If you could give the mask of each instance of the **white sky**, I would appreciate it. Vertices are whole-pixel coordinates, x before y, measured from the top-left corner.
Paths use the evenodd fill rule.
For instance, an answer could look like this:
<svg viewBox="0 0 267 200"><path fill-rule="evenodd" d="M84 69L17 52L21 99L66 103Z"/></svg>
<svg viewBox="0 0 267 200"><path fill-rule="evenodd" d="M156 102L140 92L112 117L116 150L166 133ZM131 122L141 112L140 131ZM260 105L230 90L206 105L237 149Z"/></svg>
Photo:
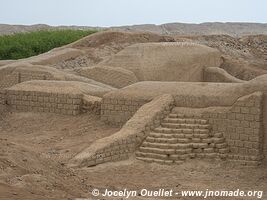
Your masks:
<svg viewBox="0 0 267 200"><path fill-rule="evenodd" d="M98 26L114 26L138 24L159 24L173 22L200 23L203 22L253 22L267 23L267 0L0 0L0 23L13 24L38 24L40 23L52 25L75 25Z"/></svg>

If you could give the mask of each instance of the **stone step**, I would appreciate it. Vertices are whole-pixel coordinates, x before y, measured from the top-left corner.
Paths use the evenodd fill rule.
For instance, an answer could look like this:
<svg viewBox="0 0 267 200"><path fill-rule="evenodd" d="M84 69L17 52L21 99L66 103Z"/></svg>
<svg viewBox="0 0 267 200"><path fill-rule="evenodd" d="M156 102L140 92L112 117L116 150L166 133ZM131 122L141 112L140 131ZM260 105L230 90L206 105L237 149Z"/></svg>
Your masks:
<svg viewBox="0 0 267 200"><path fill-rule="evenodd" d="M205 125L203 124L189 124L183 123L185 124L173 123L161 123L161 126L167 128L182 129L180 128L184 129L182 128L187 129L210 129L210 125L206 124Z"/></svg>
<svg viewBox="0 0 267 200"><path fill-rule="evenodd" d="M144 147L140 147L139 150L140 152L147 153L152 153L168 155L178 154L179 155L188 154L192 153L192 149L191 148L183 149L164 149L158 148Z"/></svg>
<svg viewBox="0 0 267 200"><path fill-rule="evenodd" d="M179 134L170 134L160 133L154 132L150 132L148 135L148 136L156 138L185 138L185 134L181 134L183 133Z"/></svg>
<svg viewBox="0 0 267 200"><path fill-rule="evenodd" d="M154 129L154 132L158 133L173 134L195 134L193 133L198 134L209 134L209 130L207 129L198 129L182 128L172 128L162 127L158 127Z"/></svg>
<svg viewBox="0 0 267 200"><path fill-rule="evenodd" d="M172 112L162 121L161 125L148 134L148 136L139 148L135 154L137 159L147 162L153 162L161 164L172 164L183 163L187 159L198 157L199 158L215 158L219 157L225 159L229 150L222 133L216 133L212 135L210 131L211 127L207 120L203 119L199 116L195 116L194 114L181 114Z"/></svg>
<svg viewBox="0 0 267 200"><path fill-rule="evenodd" d="M219 155L218 153L197 153L195 154L197 158L205 158L212 159L220 156Z"/></svg>
<svg viewBox="0 0 267 200"><path fill-rule="evenodd" d="M212 141L210 137L209 139L209 134L206 133L202 134L197 134L199 133L193 134L184 134L182 133L178 134L180 133L175 134L167 133L169 134L164 133L160 133L152 132L148 134L149 137L165 139L167 138L168 139L180 138L181 139L185 138L193 140L195 137L195 141L196 140L202 139L203 141L204 143L204 141L208 143L211 143ZM179 140L182 141L184 140Z"/></svg>
<svg viewBox="0 0 267 200"><path fill-rule="evenodd" d="M212 158L219 156L225 157L225 152L221 153L222 152L217 153L211 150L206 149L199 151L191 151L190 149L186 150L176 150L176 153L174 154L164 154L154 153L155 151L153 152L144 151L140 149L142 151L137 151L135 155L139 157L152 158L164 160L182 160L190 158L198 157ZM152 148L151 148L151 151L155 150Z"/></svg>
<svg viewBox="0 0 267 200"><path fill-rule="evenodd" d="M189 119L196 119L201 120L201 118L202 117L191 114L179 114L172 112L167 116L170 118L174 118Z"/></svg>
<svg viewBox="0 0 267 200"><path fill-rule="evenodd" d="M174 118L179 118L194 119L201 119L199 117L191 114L184 114L178 113L180 114L173 112L172 111L169 115L169 117Z"/></svg>
<svg viewBox="0 0 267 200"><path fill-rule="evenodd" d="M185 123L190 124L200 124L204 125L207 124L207 120L202 119L198 119L182 118L174 118L168 117L164 119L163 122L166 123L172 123L187 124Z"/></svg>
<svg viewBox="0 0 267 200"><path fill-rule="evenodd" d="M147 153L138 151L134 154L138 157L152 158L157 159L166 160L170 157L166 154L161 154L151 153Z"/></svg>
<svg viewBox="0 0 267 200"><path fill-rule="evenodd" d="M175 154L176 152L176 150L174 149L165 149L157 148L145 147L141 147L140 146L139 151L146 153L151 153L164 154L168 155L169 154Z"/></svg>
<svg viewBox="0 0 267 200"><path fill-rule="evenodd" d="M140 146L145 147L157 148L168 149L185 149L192 148L193 145L191 143L187 144L173 144L157 143L153 143L145 141L144 141L142 145Z"/></svg>
<svg viewBox="0 0 267 200"><path fill-rule="evenodd" d="M146 162L152 163L153 162L164 165L178 164L182 164L184 162L182 161L166 160L157 159L149 158L140 157L136 157L136 159Z"/></svg>
<svg viewBox="0 0 267 200"><path fill-rule="evenodd" d="M140 151L136 152L136 156L140 158L140 157L147 158L157 159L164 160L184 160L190 158L191 158L190 154L185 154L181 155L180 153L180 155L176 154L166 155L160 154L150 153L138 152Z"/></svg>
<svg viewBox="0 0 267 200"><path fill-rule="evenodd" d="M192 141L188 138L156 138L148 136L146 139L147 142L156 143L166 143L170 144L185 143L189 143Z"/></svg>

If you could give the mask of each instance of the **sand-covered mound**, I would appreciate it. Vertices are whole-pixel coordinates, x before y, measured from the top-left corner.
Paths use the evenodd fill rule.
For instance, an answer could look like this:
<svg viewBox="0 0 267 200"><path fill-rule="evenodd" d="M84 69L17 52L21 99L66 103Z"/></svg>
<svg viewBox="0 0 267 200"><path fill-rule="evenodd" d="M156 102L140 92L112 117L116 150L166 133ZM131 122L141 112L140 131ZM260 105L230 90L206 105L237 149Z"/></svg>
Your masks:
<svg viewBox="0 0 267 200"><path fill-rule="evenodd" d="M13 90L18 91L16 90L29 91L40 92L49 93L53 92L55 93L76 94L83 94L101 97L105 94L113 90L96 85L84 83L72 81L49 81L33 80L35 81L30 81L21 83L13 86L9 88L9 90Z"/></svg>
<svg viewBox="0 0 267 200"><path fill-rule="evenodd" d="M186 43L176 42L174 43L157 43L137 44L126 48L115 55L111 59L98 64L114 67L120 67L132 71L137 77L139 81L149 80L150 81L203 81L203 69L207 67L219 67L222 61L220 53L215 49L209 48L209 47L192 43Z"/></svg>
<svg viewBox="0 0 267 200"><path fill-rule="evenodd" d="M83 68L79 71L80 75L84 76L91 79L110 85L117 88L121 88L132 84L136 82L138 82L138 80L133 72L123 68L117 67L99 66L95 66L97 67L93 67Z"/></svg>
<svg viewBox="0 0 267 200"><path fill-rule="evenodd" d="M140 32L136 33L125 32L115 31L104 31L85 37L78 41L66 46L68 48L72 48L85 51L85 55L81 55L74 59L68 59L54 65L55 67L63 69L71 69L79 67L86 67L94 65L104 60L109 58L126 47L137 43L160 42L165 42L174 41L173 37L159 35L157 34Z"/></svg>
<svg viewBox="0 0 267 200"><path fill-rule="evenodd" d="M50 80L71 81L77 81L91 84L103 87L112 89L113 87L110 86L100 82L95 81L91 79L62 71L49 66L41 65L35 65L25 62L19 62L0 67L0 88L4 88L6 86L11 86L18 83L33 80Z"/></svg>

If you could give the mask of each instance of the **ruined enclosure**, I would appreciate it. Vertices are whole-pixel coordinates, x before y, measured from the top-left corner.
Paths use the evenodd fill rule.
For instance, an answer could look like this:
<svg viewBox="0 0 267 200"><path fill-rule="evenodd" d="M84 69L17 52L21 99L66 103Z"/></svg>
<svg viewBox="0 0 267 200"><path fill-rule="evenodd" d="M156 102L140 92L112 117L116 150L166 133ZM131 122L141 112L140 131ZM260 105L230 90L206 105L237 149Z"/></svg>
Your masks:
<svg viewBox="0 0 267 200"><path fill-rule="evenodd" d="M121 165L119 161L137 162L142 166L159 165L169 169L184 166L191 162L204 161L208 163L218 162L233 163L237 166L252 166L257 168L265 164L267 153L267 114L266 110L267 76L264 70L257 76L249 80L243 80L227 71L225 56L221 50L188 38L178 41L170 37L147 33L128 33L112 31L106 31L89 36L79 41L44 54L34 57L5 63L0 66L0 105L3 112L15 115L28 115L60 116L69 120L91 118L71 133L71 126L76 126L72 121L69 128L61 128L68 134L79 134L81 147L78 142L73 146L70 141L65 141L68 146L76 150L68 154L61 165L69 169L83 169L89 167L93 169L115 163ZM105 131L96 132L100 125L105 127ZM59 143L56 147L60 149L65 144ZM11 130L3 126L2 130L7 132ZM91 133L98 133L89 140ZM51 133L47 129L44 133Z"/></svg>
<svg viewBox="0 0 267 200"><path fill-rule="evenodd" d="M219 51L202 45L185 42L171 42L167 43L151 43L137 44L128 47L93 68L84 68L78 72L90 79L95 77L97 81L101 81L101 77L104 71L118 70L113 73L107 73L111 76L103 79L103 83L96 82L92 85L82 85L85 87L94 89L87 91L73 87L73 82L69 81L59 85L55 82L50 82L45 80L55 80L56 73L65 81L64 73L44 67L35 68L30 64L28 70L25 62L22 67L18 64L2 67L1 92L1 103L15 111L48 112L70 115L77 115L81 113L90 111L97 114L101 114L101 120L114 125L126 126L136 118L135 113L148 104L152 104L155 98L168 93L173 100L167 108L162 107L161 101L156 103L162 113L156 113L153 117L151 112L146 112L146 116L140 116L138 120L143 121L142 128L131 127L133 133L129 135L125 132L121 131L115 134L114 138L110 138L107 144L103 143L92 152L85 150L88 155L82 152L83 157L78 155L72 159L84 163L87 159L94 165L109 161L126 159L134 153L140 160L170 164L179 163L187 159L197 157L218 158L241 161L250 164L258 164L264 159L267 145L265 141L265 126L267 118L264 114L266 81L257 86L257 80L251 84L233 77L221 69L216 71L207 69L218 69L223 62ZM126 82L127 78L127 74L132 77L132 81ZM49 56L45 55L46 62L50 63ZM65 54L58 54L62 57L68 56L69 52ZM142 120L147 117L152 118L147 122ZM32 59L43 61L43 57ZM121 89L112 89L115 85ZM113 80L115 84L111 84Z"/></svg>

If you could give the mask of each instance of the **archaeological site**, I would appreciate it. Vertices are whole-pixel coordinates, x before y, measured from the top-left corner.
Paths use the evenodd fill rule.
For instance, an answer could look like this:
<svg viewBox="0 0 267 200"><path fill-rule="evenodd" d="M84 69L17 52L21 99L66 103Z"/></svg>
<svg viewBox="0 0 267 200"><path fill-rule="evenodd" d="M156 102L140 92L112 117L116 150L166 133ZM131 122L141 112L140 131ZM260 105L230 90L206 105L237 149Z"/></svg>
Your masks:
<svg viewBox="0 0 267 200"><path fill-rule="evenodd" d="M72 43L37 56L16 60L0 60L0 191L5 199L97 199L90 193L96 188L103 192L107 188L111 190L134 189L155 189L160 188L182 190L197 190L216 189L233 190L238 189L267 191L267 45L267 35L252 35L235 37L226 35L171 35L137 31L123 31L112 29L97 32ZM102 197L99 199L114 199Z"/></svg>

